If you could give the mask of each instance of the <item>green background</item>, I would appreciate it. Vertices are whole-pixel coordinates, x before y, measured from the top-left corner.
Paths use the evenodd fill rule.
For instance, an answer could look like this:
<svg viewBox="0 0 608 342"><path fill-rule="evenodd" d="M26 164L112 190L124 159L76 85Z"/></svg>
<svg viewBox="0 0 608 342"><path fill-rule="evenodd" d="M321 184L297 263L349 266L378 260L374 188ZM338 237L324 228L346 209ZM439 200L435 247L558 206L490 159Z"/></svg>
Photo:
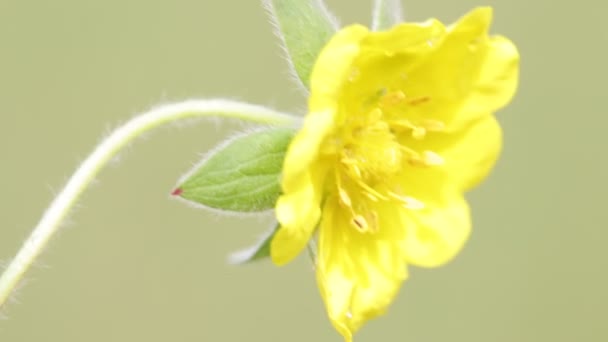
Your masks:
<svg viewBox="0 0 608 342"><path fill-rule="evenodd" d="M490 4L496 8L494 30L516 41L522 56L520 89L512 104L497 114L505 129L505 150L494 173L483 186L470 194L475 224L474 234L459 258L441 269L415 269L388 315L365 326L356 341L608 341L608 275L606 187L606 94L608 34L605 24L606 2L595 0L563 1L536 0L466 1L406 0L407 19L419 21L432 16L451 22L476 5ZM266 261L245 267L228 266L226 254L247 245L269 226L269 217L221 217L170 200L168 194L178 177L221 139L250 126L208 120L164 128L140 140L122 155L121 161L103 172L33 270L0 321L0 341L149 341L341 341L327 320L316 286L312 266L305 256L281 269ZM189 98L228 97L276 107L281 110L304 112L305 99L290 81L275 38L258 1L172 1L0 0L0 260L8 261L77 164L111 128L155 104ZM328 1L344 23L369 22L370 1Z"/></svg>

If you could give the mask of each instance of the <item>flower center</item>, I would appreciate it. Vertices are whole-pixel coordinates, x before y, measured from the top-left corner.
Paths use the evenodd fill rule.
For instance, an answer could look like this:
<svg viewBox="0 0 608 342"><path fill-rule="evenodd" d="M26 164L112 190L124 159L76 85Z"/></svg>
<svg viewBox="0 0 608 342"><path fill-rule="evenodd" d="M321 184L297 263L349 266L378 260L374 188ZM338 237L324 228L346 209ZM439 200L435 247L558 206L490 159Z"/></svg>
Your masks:
<svg viewBox="0 0 608 342"><path fill-rule="evenodd" d="M435 120L426 120L422 122L413 122L406 117L408 107L422 105L431 100L427 97L407 98L402 91L388 91L382 88L374 97L371 105L359 115L352 115L347 118L336 139L341 145L337 151L337 164L335 170L336 185L340 204L350 212L352 226L362 232L378 232L378 217L374 202L390 201L409 209L420 209L424 207L423 203L403 193L403 189L395 184L389 184L396 174L403 172L406 166L425 167L439 165L444 162L438 154L428 150L418 151L406 146L408 139L422 140L431 132L443 130L443 123Z"/></svg>
<svg viewBox="0 0 608 342"><path fill-rule="evenodd" d="M374 183L399 171L404 157L404 152L391 129L390 125L384 120L382 111L378 108L376 108L361 119L350 124L348 130L352 133L347 142L342 148L340 161L348 171L350 177L360 178L367 183Z"/></svg>

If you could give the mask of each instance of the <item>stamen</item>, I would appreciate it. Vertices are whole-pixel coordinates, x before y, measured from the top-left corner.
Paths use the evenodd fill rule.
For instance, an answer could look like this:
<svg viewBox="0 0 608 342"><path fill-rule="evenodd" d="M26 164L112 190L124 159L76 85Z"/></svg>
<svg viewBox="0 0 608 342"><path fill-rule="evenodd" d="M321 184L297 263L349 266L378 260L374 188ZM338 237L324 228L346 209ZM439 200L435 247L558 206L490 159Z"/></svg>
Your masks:
<svg viewBox="0 0 608 342"><path fill-rule="evenodd" d="M368 134L372 134L374 133L382 135L384 135L390 128L389 124L383 120L382 121L380 116L376 120L369 124L366 128ZM378 112L382 113L379 109Z"/></svg>
<svg viewBox="0 0 608 342"><path fill-rule="evenodd" d="M409 105L416 106L427 102L431 100L430 96L419 96L421 97L416 97L408 100L407 102Z"/></svg>
<svg viewBox="0 0 608 342"><path fill-rule="evenodd" d="M426 166L426 165L422 159L418 157L413 157L409 159L408 160L408 164L414 167L417 167Z"/></svg>
<svg viewBox="0 0 608 342"><path fill-rule="evenodd" d="M362 174L358 166L356 165L352 165L352 170L356 176L358 178L362 178Z"/></svg>
<svg viewBox="0 0 608 342"><path fill-rule="evenodd" d="M419 140L423 139L426 135L426 129L422 127L418 126L414 126L412 129L412 137L417 140Z"/></svg>
<svg viewBox="0 0 608 342"><path fill-rule="evenodd" d="M365 212L366 216L354 213L353 212L353 217L351 222L356 229L362 233L375 233L379 231L378 214L374 211Z"/></svg>
<svg viewBox="0 0 608 342"><path fill-rule="evenodd" d="M342 185L341 176L337 169L335 169L334 172L336 180L336 185L338 189L339 199L340 197L340 202L344 205L349 208L352 208L352 202L347 192L343 189Z"/></svg>
<svg viewBox="0 0 608 342"><path fill-rule="evenodd" d="M346 168L354 174L356 178L362 178L362 175L360 169L357 164L357 161L354 159L346 157L343 157L340 161Z"/></svg>
<svg viewBox="0 0 608 342"><path fill-rule="evenodd" d="M362 232L363 232L367 231L369 227L367 222L363 216L359 215L354 215L352 222L357 229Z"/></svg>
<svg viewBox="0 0 608 342"><path fill-rule="evenodd" d="M400 195L393 192L388 192L388 193L392 198L397 200L401 203L404 208L414 210L420 210L424 208L425 208L425 204L421 201L413 197Z"/></svg>
<svg viewBox="0 0 608 342"><path fill-rule="evenodd" d="M427 150L423 152L422 157L423 162L428 166L436 166L443 165L445 161L444 160L440 155L432 151Z"/></svg>
<svg viewBox="0 0 608 342"><path fill-rule="evenodd" d="M378 202L379 200L379 198L368 192L365 192L364 190L363 194L371 200L375 202Z"/></svg>
<svg viewBox="0 0 608 342"><path fill-rule="evenodd" d="M417 128L410 120L404 119L398 119L394 120L387 120L387 122L393 129L396 128L404 130L413 130Z"/></svg>
<svg viewBox="0 0 608 342"><path fill-rule="evenodd" d="M406 146L399 144L399 148L407 154L410 158L410 160L413 159L420 159L420 157L419 153L412 149Z"/></svg>
<svg viewBox="0 0 608 342"><path fill-rule="evenodd" d="M387 94L382 98L381 102L381 106L392 106L396 105L400 103L407 98L404 92L400 90L397 91L393 91Z"/></svg>
<svg viewBox="0 0 608 342"><path fill-rule="evenodd" d="M445 123L441 121L437 120L427 119L422 122L421 125L423 127L428 131L435 132L444 131L445 129Z"/></svg>
<svg viewBox="0 0 608 342"><path fill-rule="evenodd" d="M339 187L338 192L339 192L340 202L346 206L347 207L352 207L352 202L347 192L343 189Z"/></svg>
<svg viewBox="0 0 608 342"><path fill-rule="evenodd" d="M392 129L411 130L411 134L414 139L419 140L425 138L428 132L439 132L445 130L445 125L442 121L430 119L423 120L420 122L415 123L409 120L405 119L398 119L394 120L386 120Z"/></svg>
<svg viewBox="0 0 608 342"><path fill-rule="evenodd" d="M407 160L408 163L413 166L426 166L426 167L443 165L446 162L442 156L435 152L427 150L423 151L421 154L405 146L400 145L401 149L406 152L410 156Z"/></svg>
<svg viewBox="0 0 608 342"><path fill-rule="evenodd" d="M381 194L377 191L372 188L363 181L361 180L357 180L357 185L358 185L364 189L366 191L379 199L386 200L389 198Z"/></svg>

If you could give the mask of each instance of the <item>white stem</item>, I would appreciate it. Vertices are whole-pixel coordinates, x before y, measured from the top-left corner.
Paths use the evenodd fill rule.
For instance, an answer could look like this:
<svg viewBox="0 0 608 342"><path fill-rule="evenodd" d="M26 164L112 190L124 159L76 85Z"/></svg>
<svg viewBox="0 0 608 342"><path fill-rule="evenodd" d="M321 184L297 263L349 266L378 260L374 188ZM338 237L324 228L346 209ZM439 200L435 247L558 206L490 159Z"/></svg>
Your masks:
<svg viewBox="0 0 608 342"><path fill-rule="evenodd" d="M404 21L403 16L403 12L401 4L401 0L375 0L373 5L372 14L372 20L371 29L374 31L380 31L390 29L391 27Z"/></svg>
<svg viewBox="0 0 608 342"><path fill-rule="evenodd" d="M193 100L160 106L137 116L118 128L95 148L74 173L65 186L46 211L39 222L14 258L0 277L0 309L4 305L11 294L36 259L42 252L76 201L98 173L124 146L143 133L164 124L182 119L197 117L212 116L245 120L264 124L283 125L293 125L298 122L299 118L274 111L264 107L227 100Z"/></svg>

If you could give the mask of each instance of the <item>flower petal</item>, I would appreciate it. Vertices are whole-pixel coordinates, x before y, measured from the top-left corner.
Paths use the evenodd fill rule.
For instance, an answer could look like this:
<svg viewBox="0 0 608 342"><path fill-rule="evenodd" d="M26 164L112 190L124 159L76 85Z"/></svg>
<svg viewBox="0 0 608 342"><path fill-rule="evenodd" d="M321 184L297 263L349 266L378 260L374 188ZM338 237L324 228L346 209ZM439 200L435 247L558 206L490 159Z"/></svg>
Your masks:
<svg viewBox="0 0 608 342"><path fill-rule="evenodd" d="M288 148L283 167L282 184L283 195L279 197L275 208L277 217L280 227L271 243L271 255L273 262L278 265L286 264L299 254L306 245L317 224L321 213L320 209L323 191L323 184L327 168L318 158L321 143L332 128L333 118L333 113L329 112L310 113L302 129L294 138Z"/></svg>
<svg viewBox="0 0 608 342"><path fill-rule="evenodd" d="M409 109L408 117L423 119L433 118L443 121L449 131L459 130L471 122L490 114L505 105L514 94L518 79L519 56L516 47L504 37L489 37L488 32L493 12L488 8L479 8L471 12L452 25L443 39L428 42L437 46L435 50L425 58L424 62L416 65L401 82L398 88L403 90L409 98L426 97L430 100L419 107Z"/></svg>
<svg viewBox="0 0 608 342"><path fill-rule="evenodd" d="M274 263L278 265L282 265L288 263L299 254L306 245L315 229L321 215L320 207L323 193L322 187L324 181L325 167L321 165L317 167L312 167L308 170L304 172L299 172L295 178L292 173L289 182L289 192L287 192L278 199L276 207L276 217L280 224L280 227L271 243L271 257Z"/></svg>
<svg viewBox="0 0 608 342"><path fill-rule="evenodd" d="M366 321L383 313L394 299L407 273L407 263L430 268L450 261L462 248L471 231L470 209L462 194L485 177L494 164L501 148L501 131L492 114L511 99L518 81L518 52L510 41L502 37L489 37L488 32L492 17L491 8L481 8L471 12L447 28L435 19L421 24L402 24L387 32L371 32L358 25L349 26L337 33L320 53L311 76L310 113L287 151L282 182L283 194L277 202L276 214L281 226L271 245L271 256L276 264L288 263L302 250L320 223L317 280L331 322L347 341Z"/></svg>
<svg viewBox="0 0 608 342"><path fill-rule="evenodd" d="M407 234L404 244L404 248L407 262L416 266L429 267L435 267L449 262L462 248L470 235L471 225L469 207L463 196L454 190L445 194L435 201L424 201L425 208L418 210L411 210L407 212L401 212L407 229Z"/></svg>
<svg viewBox="0 0 608 342"><path fill-rule="evenodd" d="M308 114L301 130L293 138L288 147L283 164L282 177L282 189L284 193L288 194L299 191L301 187L306 186L305 179L302 179L303 175L316 166L323 141L331 133L335 119L335 112L331 111L324 111L322 112L312 112Z"/></svg>
<svg viewBox="0 0 608 342"><path fill-rule="evenodd" d="M446 171L450 176L456 185L459 185L462 191L467 191L479 184L481 181L485 179L494 166L499 156L502 146L502 131L500 125L494 117L489 116L475 122L465 131L460 134L455 134L448 138L439 140L429 145L430 149L436 146L436 152L444 157Z"/></svg>
<svg viewBox="0 0 608 342"><path fill-rule="evenodd" d="M443 160L445 164L436 167L443 169L443 173L448 176L455 186L464 191L468 191L485 179L494 166L502 148L502 131L500 125L493 116L487 115L468 125L466 129L451 133L439 132L429 135L428 139L417 140L407 136L399 138L402 144L420 152L425 151L431 151L439 155Z"/></svg>
<svg viewBox="0 0 608 342"><path fill-rule="evenodd" d="M315 112L328 111L335 112L337 109L339 97L343 86L347 81L352 71L352 64L360 49L360 41L369 33L368 29L360 25L353 25L340 30L328 43L320 53L313 70L310 83L311 95L308 102L310 112Z"/></svg>
<svg viewBox="0 0 608 342"><path fill-rule="evenodd" d="M341 98L342 103L347 107L345 111L355 113L362 109L360 104L373 99L373 95L393 87L397 87L417 65L424 61L426 57L436 49L435 45L428 44L429 41L441 41L445 35L446 29L443 24L434 19L421 23L403 23L386 32L370 32L361 40L359 52L353 64L348 82L345 83Z"/></svg>
<svg viewBox="0 0 608 342"><path fill-rule="evenodd" d="M404 259L403 242L405 231L399 216L395 214L394 205L382 206L376 202L375 207L379 220L379 232L363 233L355 229L349 222L350 217L340 205L336 198L331 197L326 203L320 229L317 277L319 287L326 304L328 314L332 323L348 342L353 334L368 320L382 314L393 300L407 275Z"/></svg>
<svg viewBox="0 0 608 342"><path fill-rule="evenodd" d="M514 44L506 38L501 36L495 36L490 38L486 45L486 51L484 61L481 65L471 93L467 98L461 110L462 112L477 113L481 113L492 112L505 106L513 97L517 87L519 75L519 54Z"/></svg>
<svg viewBox="0 0 608 342"><path fill-rule="evenodd" d="M477 7L464 15L456 22L449 27L450 32L460 35L469 36L477 36L484 35L487 31L492 21L493 11L491 7Z"/></svg>
<svg viewBox="0 0 608 342"><path fill-rule="evenodd" d="M366 52L381 51L385 56L404 55L419 55L423 52L429 51L433 49L433 45L429 44L429 40L441 39L446 32L446 28L442 23L435 19L430 19L422 23L402 23L392 28L391 30L382 32L370 32L361 43L362 51Z"/></svg>
<svg viewBox="0 0 608 342"><path fill-rule="evenodd" d="M335 127L338 103L337 96L350 71L352 61L359 51L359 41L368 31L364 26L354 25L338 32L321 52L316 63L310 79L312 92L309 102L309 113L305 119L303 127L291 142L285 157L283 172L282 189L284 194L277 200L276 215L281 226L271 244L271 257L276 264L281 265L289 262L305 247L320 217L320 205L322 198L322 188L327 168L319 158L322 148L322 144Z"/></svg>

